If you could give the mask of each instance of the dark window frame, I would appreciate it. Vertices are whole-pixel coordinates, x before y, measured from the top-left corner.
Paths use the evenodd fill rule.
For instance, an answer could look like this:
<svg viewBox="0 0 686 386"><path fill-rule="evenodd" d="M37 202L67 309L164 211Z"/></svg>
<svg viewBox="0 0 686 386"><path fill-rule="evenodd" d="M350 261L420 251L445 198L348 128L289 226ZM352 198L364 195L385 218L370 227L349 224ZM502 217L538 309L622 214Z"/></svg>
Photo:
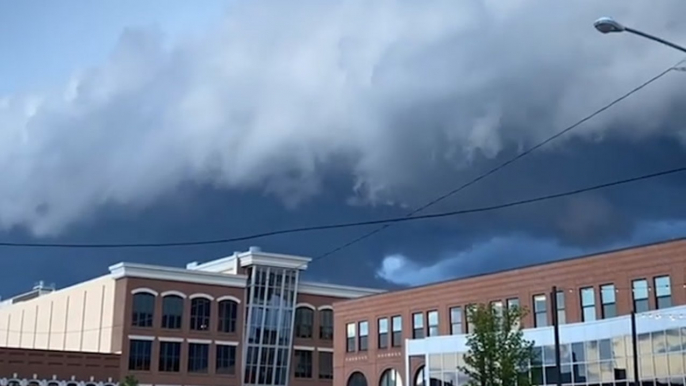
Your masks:
<svg viewBox="0 0 686 386"><path fill-rule="evenodd" d="M294 350L294 355L296 360L294 372L294 378L301 379L309 379L313 378L313 350Z"/></svg>
<svg viewBox="0 0 686 386"><path fill-rule="evenodd" d="M202 343L189 343L188 346L187 372L195 374L205 374L209 373L209 354L210 344Z"/></svg>
<svg viewBox="0 0 686 386"><path fill-rule="evenodd" d="M602 319L612 318L617 316L616 305L616 286L612 283L606 283L601 285L600 286L601 314ZM608 294L611 294L612 298L610 299Z"/></svg>
<svg viewBox="0 0 686 386"><path fill-rule="evenodd" d="M131 339L129 342L129 361L128 368L132 371L151 371L152 355L152 340L145 340Z"/></svg>
<svg viewBox="0 0 686 386"><path fill-rule="evenodd" d="M177 330L182 329L185 306L185 299L181 296L171 294L173 295L167 295L162 298L162 316L161 327L164 329L170 329ZM178 311L177 303L181 305L179 314ZM175 302L176 304L172 304L171 302Z"/></svg>
<svg viewBox="0 0 686 386"><path fill-rule="evenodd" d="M140 292L132 295L132 300L131 323L132 327L141 328L149 328L153 327L156 299L155 295L148 292ZM147 309L140 309L147 306Z"/></svg>
<svg viewBox="0 0 686 386"><path fill-rule="evenodd" d="M377 347L380 349L385 349L389 347L389 320L387 317L377 318L377 329L378 333L377 340Z"/></svg>
<svg viewBox="0 0 686 386"><path fill-rule="evenodd" d="M304 306L298 306L295 311L295 329L294 334L295 338L302 339L313 339L314 323L314 316L315 312L312 308Z"/></svg>
<svg viewBox="0 0 686 386"><path fill-rule="evenodd" d="M172 372L176 373L181 371L181 356L182 342L160 341L158 371L163 372Z"/></svg>
<svg viewBox="0 0 686 386"><path fill-rule="evenodd" d="M440 326L440 316L439 311L435 309L436 310L431 310L427 311L426 316L426 331L427 337L440 336L439 324ZM435 324L432 323L432 316L435 316Z"/></svg>
<svg viewBox="0 0 686 386"><path fill-rule="evenodd" d="M333 380L333 352L323 351L318 351L318 379L324 379Z"/></svg>
<svg viewBox="0 0 686 386"><path fill-rule="evenodd" d="M319 319L320 323L319 328L319 336L320 340L333 340L334 328L334 319L333 310L329 309L326 309L319 311Z"/></svg>
<svg viewBox="0 0 686 386"><path fill-rule="evenodd" d="M582 322L588 322L597 320L596 299L596 292L594 286L587 286L579 289L579 295L581 310L581 316ZM590 292L592 296L589 298L593 300L590 304L585 301L584 293L587 293ZM587 310L589 311L589 316L585 315ZM589 318L592 311L593 319Z"/></svg>
<svg viewBox="0 0 686 386"><path fill-rule="evenodd" d="M229 299L218 302L218 322L217 326L218 332L225 333L235 333L237 330L238 313L239 307L238 302Z"/></svg>
<svg viewBox="0 0 686 386"><path fill-rule="evenodd" d="M391 347L401 347L403 338L402 336L403 332L402 323L402 315L395 315L391 317Z"/></svg>
<svg viewBox="0 0 686 386"><path fill-rule="evenodd" d="M546 294L536 294L532 296L532 300L534 313L534 328L540 327L544 327L549 326L548 308L548 300ZM542 303L545 307L541 310L537 306L541 302L540 298L543 298ZM542 324L539 320L539 316L543 316L545 321L546 322Z"/></svg>
<svg viewBox="0 0 686 386"><path fill-rule="evenodd" d="M673 306L672 291L672 286L671 279L670 275L660 275L653 278L654 295L655 301L655 309L663 309L668 308ZM667 278L667 285L662 284L658 284L658 280ZM668 294L662 294L666 289L662 287L667 287Z"/></svg>
<svg viewBox="0 0 686 386"><path fill-rule="evenodd" d="M236 363L237 347L233 345L227 345L217 344L215 349L216 353L215 358L215 373L219 375L236 375Z"/></svg>
<svg viewBox="0 0 686 386"><path fill-rule="evenodd" d="M424 312L413 312L412 315L412 335L413 339L421 339L425 338L425 327Z"/></svg>
<svg viewBox="0 0 686 386"><path fill-rule="evenodd" d="M346 352L350 353L357 351L357 324L353 322L346 324Z"/></svg>
<svg viewBox="0 0 686 386"><path fill-rule="evenodd" d="M451 335L458 335L463 333L463 322L464 318L463 309L461 306L454 306L449 308L449 313L451 328ZM458 319L455 315L459 315L459 320L455 320Z"/></svg>
<svg viewBox="0 0 686 386"><path fill-rule="evenodd" d="M649 281L645 278L638 278L631 281L632 289L632 304L633 310L637 313L646 312L650 310L649 295ZM644 291L645 296L637 296L637 291ZM640 283L646 284L644 287L636 285Z"/></svg>
<svg viewBox="0 0 686 386"><path fill-rule="evenodd" d="M190 330L195 331L209 331L210 327L212 301L204 297L199 297L191 299L190 316Z"/></svg>
<svg viewBox="0 0 686 386"><path fill-rule="evenodd" d="M368 321L360 321L357 326L358 340L358 351L367 351L369 347L368 342L369 344L369 325ZM363 325L367 331L363 335Z"/></svg>

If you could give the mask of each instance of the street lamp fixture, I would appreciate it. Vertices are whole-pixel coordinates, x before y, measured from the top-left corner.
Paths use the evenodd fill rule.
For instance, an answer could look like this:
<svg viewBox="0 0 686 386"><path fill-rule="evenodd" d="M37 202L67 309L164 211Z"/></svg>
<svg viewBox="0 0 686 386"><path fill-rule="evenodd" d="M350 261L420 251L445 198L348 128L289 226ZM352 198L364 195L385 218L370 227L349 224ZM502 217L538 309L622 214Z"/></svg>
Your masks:
<svg viewBox="0 0 686 386"><path fill-rule="evenodd" d="M611 17L601 17L594 22L594 27L603 34L621 32L628 32L668 46L672 48L686 53L686 48L658 37L649 34L623 25Z"/></svg>

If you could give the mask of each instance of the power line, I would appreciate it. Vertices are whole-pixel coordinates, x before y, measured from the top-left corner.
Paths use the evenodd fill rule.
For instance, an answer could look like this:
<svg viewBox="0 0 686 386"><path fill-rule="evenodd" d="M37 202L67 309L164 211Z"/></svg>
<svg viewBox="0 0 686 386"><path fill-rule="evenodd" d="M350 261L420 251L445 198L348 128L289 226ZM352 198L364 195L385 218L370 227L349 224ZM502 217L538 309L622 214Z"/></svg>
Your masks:
<svg viewBox="0 0 686 386"><path fill-rule="evenodd" d="M686 167L677 168L610 182L569 191L495 205L459 210L442 212L411 217L407 216L375 220L293 228L260 233L244 236L229 238L180 242L156 243L140 243L84 244L62 243L22 243L0 242L0 246L11 247L39 247L62 248L137 248L193 246L228 243L255 239L278 235L355 227L364 226L405 222L439 218L468 214L492 211L570 196L588 192L678 173L686 172ZM324 257L317 257L311 260L315 261Z"/></svg>
<svg viewBox="0 0 686 386"><path fill-rule="evenodd" d="M438 203L472 185L499 171L551 142L570 131L585 123L629 97L674 70L681 71L679 65L686 61L686 60L681 60L645 82L575 123L550 137L484 173L475 178L444 194L433 199L421 206L409 212L406 216L411 217ZM392 224L386 224L380 227L362 235L315 258L316 261L338 252L366 239L392 226Z"/></svg>

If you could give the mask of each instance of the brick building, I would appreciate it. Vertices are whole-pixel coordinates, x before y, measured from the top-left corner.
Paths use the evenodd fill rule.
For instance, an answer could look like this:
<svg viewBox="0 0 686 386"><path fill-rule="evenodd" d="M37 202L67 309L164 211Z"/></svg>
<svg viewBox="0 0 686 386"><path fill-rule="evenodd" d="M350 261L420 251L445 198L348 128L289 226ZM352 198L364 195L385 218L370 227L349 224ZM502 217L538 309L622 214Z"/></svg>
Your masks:
<svg viewBox="0 0 686 386"><path fill-rule="evenodd" d="M309 258L261 252L258 247L251 250L202 264L195 262L181 268L122 263L112 266L106 275L57 291L39 289L4 302L0 306L0 348L0 383L27 386L101 386L117 382L127 375L134 375L142 385L331 385L333 376L333 302L383 292L376 290L303 281L300 273L307 269Z"/></svg>
<svg viewBox="0 0 686 386"><path fill-rule="evenodd" d="M627 340L631 333L627 316L634 308L640 317L637 324L639 335L640 376L644 384L664 384L683 385L686 354L686 309L682 306L686 304L686 240L682 239L558 261L354 299L335 303L334 366L334 386L390 386L435 384L460 385L467 381L459 369L462 356L467 349L465 335L471 330L464 311L470 304L490 303L496 307L525 306L530 312L523 321L525 336L534 341L538 350L549 350L554 335L550 326L554 311L560 318L563 355L564 384L602 385L625 384L632 379L632 352ZM546 363L532 363L532 376L537 384L555 384L550 368L551 354L541 355ZM557 286L557 310L551 309L552 286Z"/></svg>

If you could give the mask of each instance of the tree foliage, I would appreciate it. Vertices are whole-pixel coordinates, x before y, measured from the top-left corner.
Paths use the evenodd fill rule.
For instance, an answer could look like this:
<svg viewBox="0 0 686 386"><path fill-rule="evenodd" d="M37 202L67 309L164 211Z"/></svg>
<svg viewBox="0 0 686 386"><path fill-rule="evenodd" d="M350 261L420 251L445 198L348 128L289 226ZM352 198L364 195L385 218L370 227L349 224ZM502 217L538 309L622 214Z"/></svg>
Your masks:
<svg viewBox="0 0 686 386"><path fill-rule="evenodd" d="M473 386L530 386L531 384L528 374L530 362L534 360L533 342L525 340L520 327L522 318L526 315L526 310L518 307L512 307L504 310L481 304L472 306L467 311L467 317L473 328L467 339L468 352L464 356L465 365L460 369L470 377L469 384Z"/></svg>
<svg viewBox="0 0 686 386"><path fill-rule="evenodd" d="M137 386L139 385L139 381L134 377L136 376L128 375L127 375L121 383L120 381L120 386Z"/></svg>

